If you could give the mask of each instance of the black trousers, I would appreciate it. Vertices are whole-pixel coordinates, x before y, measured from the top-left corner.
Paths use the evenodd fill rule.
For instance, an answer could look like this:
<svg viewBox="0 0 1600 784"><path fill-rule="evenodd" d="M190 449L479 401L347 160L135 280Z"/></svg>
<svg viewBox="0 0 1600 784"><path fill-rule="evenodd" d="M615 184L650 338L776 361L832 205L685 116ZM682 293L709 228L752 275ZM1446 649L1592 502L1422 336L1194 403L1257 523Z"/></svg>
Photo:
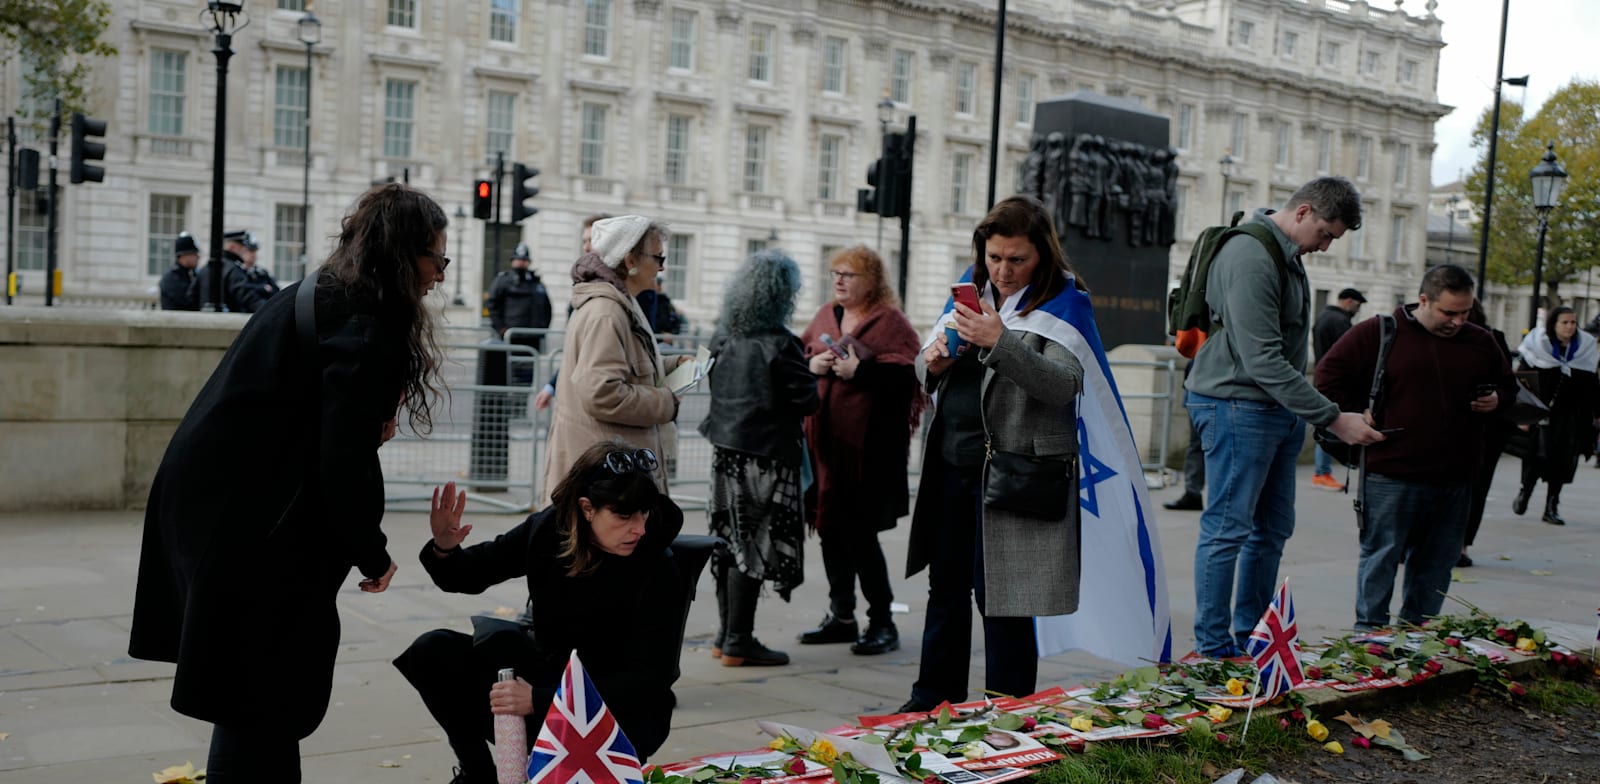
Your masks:
<svg viewBox="0 0 1600 784"><path fill-rule="evenodd" d="M260 728L242 729L214 725L206 769L208 782L216 784L298 784L302 779L297 738L271 735Z"/></svg>
<svg viewBox="0 0 1600 784"><path fill-rule="evenodd" d="M960 702L966 700L971 649L972 602L975 597L980 614L984 613L985 603L981 513L982 493L981 466L958 468L940 462L936 469L941 472L935 483L940 489L940 506L944 514L944 529L932 538L935 543L929 566L929 593L918 680L913 685L912 698L933 705L945 700ZM1038 660L1033 617L990 617L983 615L986 690L1020 697L1035 692Z"/></svg>
<svg viewBox="0 0 1600 784"><path fill-rule="evenodd" d="M420 694L426 707L443 730L469 782L496 781L496 771L489 745L493 740L493 716L489 709L489 694L501 668L511 667L523 672L533 672L533 663L518 661L487 661L480 648L474 648L472 635L438 628L422 635L393 662ZM541 697L547 706L552 692L534 688L536 722L528 729L530 742L538 734L545 712L539 705Z"/></svg>
<svg viewBox="0 0 1600 784"><path fill-rule="evenodd" d="M833 616L842 619L852 619L856 605L856 582L859 577L862 596L867 600L869 623L874 626L892 625L891 606L893 595L886 561L878 536L878 520L857 520L830 521L819 530L823 563L829 586L830 611Z"/></svg>

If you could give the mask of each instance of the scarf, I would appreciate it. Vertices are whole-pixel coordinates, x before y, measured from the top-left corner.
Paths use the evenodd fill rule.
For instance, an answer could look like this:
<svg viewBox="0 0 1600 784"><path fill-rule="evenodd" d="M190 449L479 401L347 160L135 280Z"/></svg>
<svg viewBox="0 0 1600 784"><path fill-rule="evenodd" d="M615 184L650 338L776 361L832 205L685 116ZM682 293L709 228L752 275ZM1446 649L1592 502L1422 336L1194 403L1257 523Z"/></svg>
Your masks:
<svg viewBox="0 0 1600 784"><path fill-rule="evenodd" d="M1555 346L1546 329L1536 328L1527 334L1517 349L1520 358L1529 366L1540 369L1560 369L1563 375L1570 377L1573 369L1594 373L1600 361L1600 347L1595 338L1580 330L1576 332L1566 351L1562 352Z"/></svg>

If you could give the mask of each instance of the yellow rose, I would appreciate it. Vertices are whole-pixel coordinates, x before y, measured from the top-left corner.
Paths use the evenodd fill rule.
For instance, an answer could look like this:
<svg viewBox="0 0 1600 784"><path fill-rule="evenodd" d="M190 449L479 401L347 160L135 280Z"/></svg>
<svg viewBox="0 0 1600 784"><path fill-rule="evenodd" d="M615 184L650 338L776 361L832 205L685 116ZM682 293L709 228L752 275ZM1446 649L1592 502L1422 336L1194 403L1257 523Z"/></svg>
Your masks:
<svg viewBox="0 0 1600 784"><path fill-rule="evenodd" d="M1337 741L1331 741L1324 744L1324 748L1328 751L1335 754L1343 754L1344 750L1341 744Z"/></svg>
<svg viewBox="0 0 1600 784"><path fill-rule="evenodd" d="M767 744L769 749L778 750L783 750L785 746L785 740L780 737L779 738L775 738Z"/></svg>
<svg viewBox="0 0 1600 784"><path fill-rule="evenodd" d="M1221 705L1213 705L1207 712L1207 716L1213 723L1220 723L1228 721L1231 717L1232 713L1232 709Z"/></svg>
<svg viewBox="0 0 1600 784"><path fill-rule="evenodd" d="M1244 692L1245 686L1245 682L1237 678L1231 678L1227 681L1226 688L1229 694L1235 696L1241 696Z"/></svg>
<svg viewBox="0 0 1600 784"><path fill-rule="evenodd" d="M1320 742L1325 740L1328 735L1328 729L1319 721L1313 719L1307 723L1306 728L1307 734L1315 740Z"/></svg>
<svg viewBox="0 0 1600 784"><path fill-rule="evenodd" d="M1518 651L1531 652L1535 650L1537 646L1536 642L1531 638L1524 637L1518 639L1515 647Z"/></svg>
<svg viewBox="0 0 1600 784"><path fill-rule="evenodd" d="M838 757L837 749L826 739L818 738L811 745L808 751L808 756L817 761L831 765Z"/></svg>
<svg viewBox="0 0 1600 784"><path fill-rule="evenodd" d="M1068 724L1072 729L1081 732L1087 732L1092 730L1094 726L1093 721L1089 716L1081 714L1073 717Z"/></svg>

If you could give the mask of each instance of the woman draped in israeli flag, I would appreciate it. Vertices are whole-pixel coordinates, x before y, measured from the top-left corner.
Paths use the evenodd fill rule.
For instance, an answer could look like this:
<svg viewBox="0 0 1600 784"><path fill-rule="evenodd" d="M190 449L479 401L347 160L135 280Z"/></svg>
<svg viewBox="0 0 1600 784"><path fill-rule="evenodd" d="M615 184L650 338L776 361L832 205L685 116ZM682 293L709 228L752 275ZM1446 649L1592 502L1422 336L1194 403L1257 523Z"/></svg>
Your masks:
<svg viewBox="0 0 1600 784"><path fill-rule="evenodd" d="M1169 658L1170 639L1165 580L1139 459L1104 358L1086 290L1069 267L1047 209L1034 197L1014 196L998 203L974 231L975 265L961 280L977 287L979 311L951 300L924 345L917 368L936 400L912 522L907 575L929 570L929 593L919 675L903 711L922 711L967 698L972 598L982 614L986 655L986 691L1020 696L1035 692L1038 656L1078 647L1126 663ZM1080 583L1095 587L1080 608Z"/></svg>

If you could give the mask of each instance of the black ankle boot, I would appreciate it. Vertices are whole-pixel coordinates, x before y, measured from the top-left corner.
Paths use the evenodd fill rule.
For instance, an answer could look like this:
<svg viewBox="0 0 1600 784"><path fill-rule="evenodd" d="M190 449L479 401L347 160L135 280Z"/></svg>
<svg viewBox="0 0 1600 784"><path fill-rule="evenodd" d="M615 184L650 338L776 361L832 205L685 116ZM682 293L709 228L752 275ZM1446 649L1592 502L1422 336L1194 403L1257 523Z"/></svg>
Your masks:
<svg viewBox="0 0 1600 784"><path fill-rule="evenodd" d="M808 630L800 634L798 638L800 643L809 645L854 642L859 635L859 630L854 618L842 619L830 612L825 616L817 628Z"/></svg>
<svg viewBox="0 0 1600 784"><path fill-rule="evenodd" d="M765 647L753 634L754 617L761 587L761 581L747 576L734 567L729 567L724 578L727 600L727 620L724 626L725 634L720 658L722 666L781 666L789 663L788 654Z"/></svg>
<svg viewBox="0 0 1600 784"><path fill-rule="evenodd" d="M900 647L897 629L892 623L883 624L869 623L868 627L865 632L851 647L851 653L858 655L878 655L896 650Z"/></svg>
<svg viewBox="0 0 1600 784"><path fill-rule="evenodd" d="M1512 504L1512 511L1517 515L1522 515L1526 512L1532 491L1532 487L1523 486L1519 491Z"/></svg>
<svg viewBox="0 0 1600 784"><path fill-rule="evenodd" d="M1559 497L1553 494L1547 497L1547 503L1542 517L1542 521L1553 525L1565 525L1565 521L1558 514Z"/></svg>

